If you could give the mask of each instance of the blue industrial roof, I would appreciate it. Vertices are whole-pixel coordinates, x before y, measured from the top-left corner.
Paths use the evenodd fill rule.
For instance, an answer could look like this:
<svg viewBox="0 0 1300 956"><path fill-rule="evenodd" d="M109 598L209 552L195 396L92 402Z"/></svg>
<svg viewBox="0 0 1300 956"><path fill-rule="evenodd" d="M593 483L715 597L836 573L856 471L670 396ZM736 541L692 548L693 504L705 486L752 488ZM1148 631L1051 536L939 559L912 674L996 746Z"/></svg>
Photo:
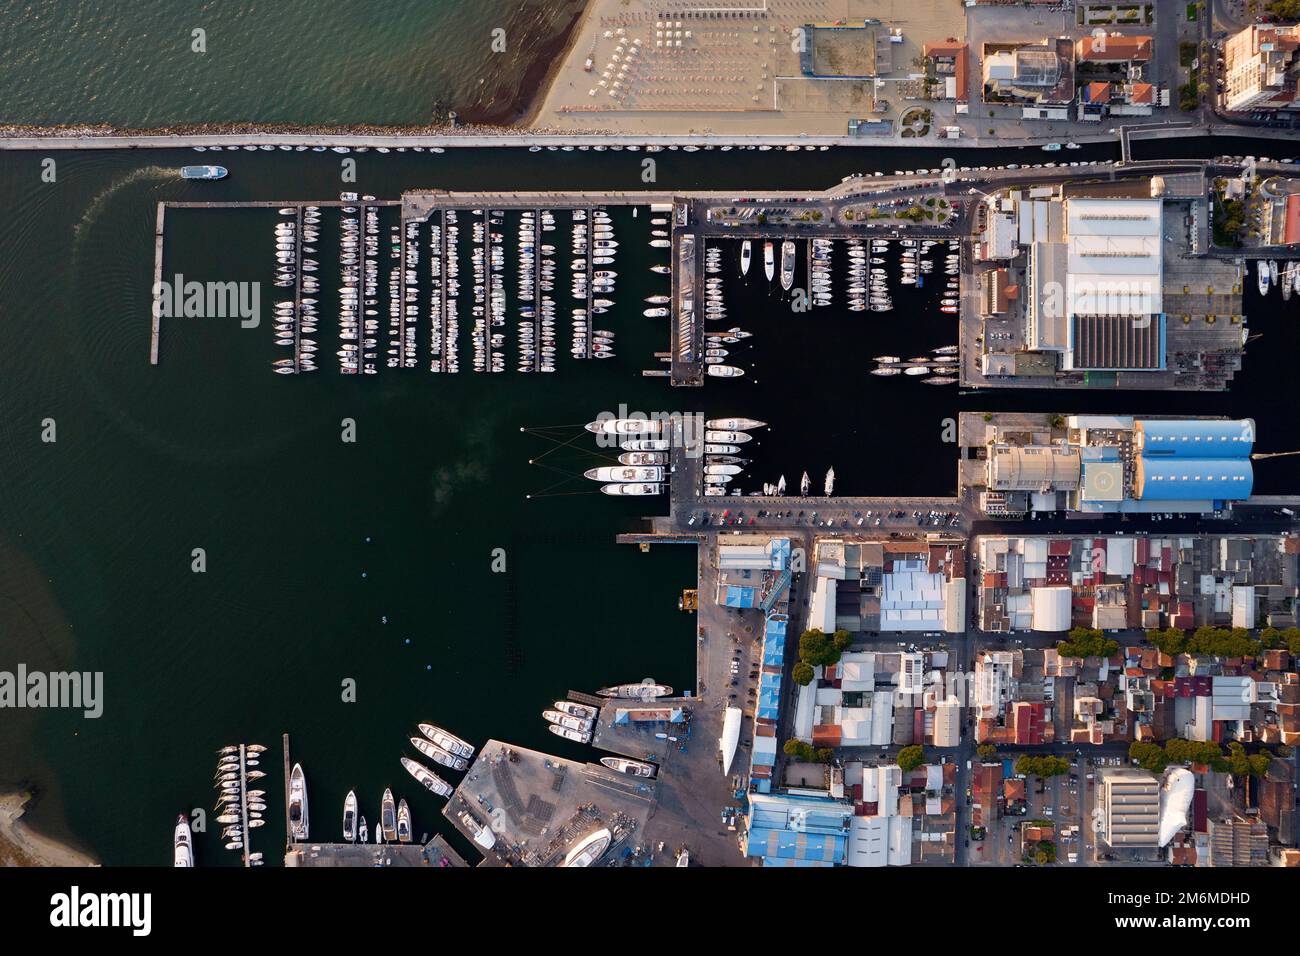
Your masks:
<svg viewBox="0 0 1300 956"><path fill-rule="evenodd" d="M790 540L786 538L776 538L771 540L769 547L772 562L771 566L773 570L783 571L789 567L791 550Z"/></svg>
<svg viewBox="0 0 1300 956"><path fill-rule="evenodd" d="M755 587L729 585L726 590L724 606L739 608L754 608L757 594Z"/></svg>
<svg viewBox="0 0 1300 956"><path fill-rule="evenodd" d="M1153 420L1139 419L1134 427L1142 432L1141 453L1143 457L1168 456L1199 459L1216 458L1241 458L1250 455L1255 436L1255 423L1252 419L1233 420Z"/></svg>
<svg viewBox="0 0 1300 956"><path fill-rule="evenodd" d="M1253 484L1253 469L1249 459L1227 458L1198 459L1178 457L1152 459L1142 456L1138 473L1140 483L1135 497L1146 500L1239 500L1250 497Z"/></svg>

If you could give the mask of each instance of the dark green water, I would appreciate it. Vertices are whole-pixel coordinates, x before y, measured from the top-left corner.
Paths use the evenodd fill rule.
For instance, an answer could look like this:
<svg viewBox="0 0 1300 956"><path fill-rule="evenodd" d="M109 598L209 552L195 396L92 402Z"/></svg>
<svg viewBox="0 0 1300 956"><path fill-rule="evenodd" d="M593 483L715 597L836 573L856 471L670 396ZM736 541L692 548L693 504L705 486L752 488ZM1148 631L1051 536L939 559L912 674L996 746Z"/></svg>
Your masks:
<svg viewBox="0 0 1300 956"><path fill-rule="evenodd" d="M585 3L578 0L385 0L383 4L316 0L240 3L211 0L35 0L0 0L0 123L35 124L98 123L137 128L209 123L354 124L414 125L445 121L449 108L468 121L511 121L525 107ZM493 52L493 30L504 30L504 50ZM205 52L195 51L195 30L202 30Z"/></svg>
<svg viewBox="0 0 1300 956"><path fill-rule="evenodd" d="M683 392L638 375L665 346L662 324L641 317L642 296L654 290L640 224L620 212L619 309L606 318L619 337L617 361L562 364L556 376L472 375L465 345L460 376L437 377L423 370L343 380L329 357L314 377L271 376L269 329L242 330L231 320L169 320L160 367L147 365L154 208L159 199L326 198L338 193L338 157L327 154L224 153L229 181L184 185L173 170L198 155L188 151L62 155L56 184L41 184L38 154L0 154L0 197L7 219L0 241L0 308L6 332L0 371L0 668L104 670L105 716L94 722L71 712L5 713L0 729L0 786L34 782L43 794L33 820L88 847L109 864L168 864L174 814L210 803L214 749L241 740L268 744L269 823L254 841L274 862L283 837L278 735L287 730L310 778L314 837L337 836L343 794L355 787L370 820L385 785L411 800L417 834L441 828L440 802L417 792L397 763L418 720L437 721L478 742L491 737L578 756L546 731L538 712L563 691L652 675L683 689L693 684L693 620L675 609L680 588L693 584L693 549L658 548L648 554L612 543L646 508L590 493L526 500L558 477L526 463L550 447L519 427L582 423L623 401L636 408L758 414L780 424L782 471L831 446L847 490L877 493L948 487L954 466L936 423L961 407L1052 408L1052 395L959 398L952 390L903 389L862 374L865 365L810 328L804 354L766 354L761 377ZM464 151L359 156L360 190L395 198L403 188L636 187L642 155ZM836 151L825 153L659 153L659 186L824 186L853 171L938 164L931 153ZM1086 410L1187 411L1255 416L1264 448L1294 448L1294 423L1268 395L1297 344L1296 322L1270 314L1248 293L1247 312L1279 347L1252 351L1240 382L1229 395L1077 397ZM166 271L201 280L270 280L272 211L181 212L169 217ZM898 310L880 336L932 335L937 319ZM1283 458L1256 479L1261 493L1300 486L1300 468ZM201 864L236 862L210 832L197 841ZM506 549L509 574L491 573L491 549ZM341 419L357 421L358 442L340 442ZM190 572L193 548L207 550L207 573ZM57 421L57 443L39 441L44 418ZM356 679L359 701L342 703L340 683ZM834 376L845 376L845 392L827 393ZM591 466L566 452L557 464Z"/></svg>

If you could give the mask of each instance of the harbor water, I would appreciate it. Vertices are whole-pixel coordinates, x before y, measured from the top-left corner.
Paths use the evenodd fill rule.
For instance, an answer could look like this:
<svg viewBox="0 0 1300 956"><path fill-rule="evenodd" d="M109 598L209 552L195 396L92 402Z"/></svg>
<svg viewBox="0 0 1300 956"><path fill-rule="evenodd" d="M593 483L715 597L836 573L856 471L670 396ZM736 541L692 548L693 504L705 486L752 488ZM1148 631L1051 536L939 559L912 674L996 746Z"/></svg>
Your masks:
<svg viewBox="0 0 1300 956"><path fill-rule="evenodd" d="M666 320L643 317L644 297L664 291L645 209L616 211L618 305L598 324L618 333L616 360L576 362L567 357L569 297L557 294L560 359L555 375L517 374L509 340L506 372L491 376L470 370L468 292L462 292L461 373L382 369L376 376L339 376L331 347L314 375L274 376L270 328L241 329L237 319L164 319L160 365L147 364L155 204L161 200L322 200L348 188L393 200L405 189L640 189L643 154L458 151L358 156L359 183L340 187L338 155L273 152L217 153L232 174L220 183L182 183L175 169L197 159L192 151L61 154L57 183L41 183L39 154L0 155L0 197L9 215L0 242L0 293L9 334L0 362L0 667L104 672L103 716L92 721L73 711L8 712L0 740L0 788L29 783L41 794L31 821L115 864L167 865L175 813L211 805L214 750L239 740L267 744L268 823L252 841L274 862L284 839L278 740L287 730L309 779L313 840L338 838L344 794L354 788L373 827L384 787L411 802L416 834L451 831L399 764L418 721L434 721L479 744L489 736L578 758L586 752L549 735L539 712L566 691L652 677L682 689L693 685L694 619L676 609L681 588L694 585L694 548L663 546L646 553L613 542L664 501L607 498L576 474L599 463L580 424L617 408L752 416L773 424L754 444L751 485L835 466L839 493L945 493L955 486L955 449L942 441L942 420L968 408L1215 414L1255 417L1261 451L1297 448L1300 432L1279 396L1297 349L1296 301L1262 300L1248 282L1244 307L1257 342L1228 394L991 392L979 395L869 374L874 354L917 355L956 341L955 318L934 308L938 290L895 291L893 312L847 312L838 267L832 307L796 314L755 266L741 289L734 245L723 245L729 319L755 333L734 355L746 377L683 390L640 374L668 344ZM656 187L825 188L849 173L938 166L938 152L660 152ZM199 281L259 281L270 295L274 209L169 211L165 271ZM1258 464L1256 489L1263 493L1300 489L1300 462L1286 457ZM238 863L211 828L195 837L199 865ZM337 281L335 252L320 250L322 284ZM1040 161L1039 155L981 153L982 163ZM567 283L567 234L556 234L560 280ZM1240 142L1214 141L1215 152L1260 152ZM328 298L318 339L335 342ZM1161 143L1162 156L1202 144ZM341 440L350 419L357 441Z"/></svg>

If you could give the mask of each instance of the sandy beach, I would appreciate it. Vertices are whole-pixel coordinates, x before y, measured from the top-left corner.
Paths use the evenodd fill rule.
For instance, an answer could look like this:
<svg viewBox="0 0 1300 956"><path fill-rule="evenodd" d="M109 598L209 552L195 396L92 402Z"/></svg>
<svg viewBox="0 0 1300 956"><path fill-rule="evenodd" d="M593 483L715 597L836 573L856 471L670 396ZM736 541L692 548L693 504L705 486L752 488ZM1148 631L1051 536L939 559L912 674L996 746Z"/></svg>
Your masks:
<svg viewBox="0 0 1300 956"><path fill-rule="evenodd" d="M23 793L0 794L0 865L7 866L73 867L98 866L93 858L58 841L38 833L22 822L23 811L30 798L30 794Z"/></svg>

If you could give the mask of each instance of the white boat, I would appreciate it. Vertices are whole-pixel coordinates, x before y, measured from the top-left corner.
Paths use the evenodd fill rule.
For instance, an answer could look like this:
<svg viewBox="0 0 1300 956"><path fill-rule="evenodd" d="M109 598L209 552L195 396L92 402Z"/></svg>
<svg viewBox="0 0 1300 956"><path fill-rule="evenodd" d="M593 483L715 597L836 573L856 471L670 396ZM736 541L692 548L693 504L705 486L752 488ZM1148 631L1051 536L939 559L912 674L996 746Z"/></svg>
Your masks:
<svg viewBox="0 0 1300 956"><path fill-rule="evenodd" d="M727 418L723 419L706 420L706 428L725 431L745 431L766 426L766 422L748 418Z"/></svg>
<svg viewBox="0 0 1300 956"><path fill-rule="evenodd" d="M871 370L870 374L881 376L893 376L901 374L901 369L884 366Z"/></svg>
<svg viewBox="0 0 1300 956"><path fill-rule="evenodd" d="M369 835L368 824L363 815L360 819L358 834L358 842L363 844L368 843Z"/></svg>
<svg viewBox="0 0 1300 956"><path fill-rule="evenodd" d="M786 481L784 476L782 473L776 486L775 493L778 496L784 496L786 489Z"/></svg>
<svg viewBox="0 0 1300 956"><path fill-rule="evenodd" d="M784 240L782 244L781 267L781 273L780 280L783 290L789 290L793 283L795 263L795 243L791 240Z"/></svg>
<svg viewBox="0 0 1300 956"><path fill-rule="evenodd" d="M554 701L554 708L567 715L589 720L593 720L598 716L599 712L597 708L591 706L569 701Z"/></svg>
<svg viewBox="0 0 1300 956"><path fill-rule="evenodd" d="M647 434L663 434L665 423L651 419L641 418L630 418L628 419L603 419L589 423L584 427L590 432L598 434L636 435Z"/></svg>
<svg viewBox="0 0 1300 956"><path fill-rule="evenodd" d="M649 779L654 777L656 773L656 767L651 764L619 757L604 757L599 760L601 764L620 773Z"/></svg>
<svg viewBox="0 0 1300 956"><path fill-rule="evenodd" d="M640 699L652 699L669 696L673 693L673 687L666 685L658 684L649 679L641 682L617 685L602 688L597 691L597 695L604 697Z"/></svg>
<svg viewBox="0 0 1300 956"><path fill-rule="evenodd" d="M590 734L586 734L572 729L554 724L548 724L548 730L554 734L575 743L584 744L589 742Z"/></svg>
<svg viewBox="0 0 1300 956"><path fill-rule="evenodd" d="M618 460L622 465L643 466L661 466L668 463L668 455L664 453L650 452L628 452L619 455Z"/></svg>
<svg viewBox="0 0 1300 956"><path fill-rule="evenodd" d="M568 715L555 710L543 710L542 715L549 723L574 730L580 733L589 733L593 726L593 721L589 719Z"/></svg>
<svg viewBox="0 0 1300 956"><path fill-rule="evenodd" d="M412 842L411 826L411 817L409 808L405 799L400 799L397 810L397 839L399 843L408 843Z"/></svg>
<svg viewBox="0 0 1300 956"><path fill-rule="evenodd" d="M722 733L719 739L719 746L722 763L722 771L724 776L728 773L734 758L739 740L742 720L742 712L740 708L732 707L727 707L724 714L724 721Z"/></svg>
<svg viewBox="0 0 1300 956"><path fill-rule="evenodd" d="M192 868L194 864L192 833L188 818L185 814L178 814L174 831L174 867Z"/></svg>
<svg viewBox="0 0 1300 956"><path fill-rule="evenodd" d="M669 316L669 310L665 307L660 306L658 307L651 307L643 310L643 314L644 316L653 318Z"/></svg>
<svg viewBox="0 0 1300 956"><path fill-rule="evenodd" d="M911 376L925 375L930 373L930 369L925 366L915 366L904 369L904 374Z"/></svg>
<svg viewBox="0 0 1300 956"><path fill-rule="evenodd" d="M771 241L764 242L764 270L768 281L771 282L775 274L775 268L774 247Z"/></svg>
<svg viewBox="0 0 1300 956"><path fill-rule="evenodd" d="M645 496L661 494L663 489L661 484L655 483L612 483L603 485L601 489L602 493L615 496Z"/></svg>
<svg viewBox="0 0 1300 956"><path fill-rule="evenodd" d="M1055 142L1045 144L1041 147L1043 151L1052 152L1060 151L1062 148L1062 144Z"/></svg>
<svg viewBox="0 0 1300 956"><path fill-rule="evenodd" d="M667 452L670 448L670 441L666 439L633 439L620 442L620 448L625 451L644 452Z"/></svg>
<svg viewBox="0 0 1300 956"><path fill-rule="evenodd" d="M309 822L308 805L305 781L305 776L300 764L296 763L292 769L290 779L289 806L289 813L290 831L292 839L296 841L307 841L309 833Z"/></svg>
<svg viewBox="0 0 1300 956"><path fill-rule="evenodd" d="M590 834L576 843L568 852L560 865L564 867L587 867L597 862L609 847L612 840L612 835L610 830L605 827Z"/></svg>
<svg viewBox="0 0 1300 956"><path fill-rule="evenodd" d="M605 482L658 482L663 480L664 474L664 468L656 466L641 467L626 466L622 467L602 467L587 470L584 474L585 478Z"/></svg>
<svg viewBox="0 0 1300 956"><path fill-rule="evenodd" d="M810 478L806 470L802 475L800 488L802 496L807 496L811 486Z"/></svg>
<svg viewBox="0 0 1300 956"><path fill-rule="evenodd" d="M705 453L709 455L734 455L740 453L741 449L738 445L726 444L705 444Z"/></svg>
<svg viewBox="0 0 1300 956"><path fill-rule="evenodd" d="M707 365L706 370L707 374L714 377L740 377L744 375L744 370L738 367L726 365Z"/></svg>
<svg viewBox="0 0 1300 956"><path fill-rule="evenodd" d="M743 240L740 255L740 267L742 276L746 276L751 262L752 249L750 240Z"/></svg>
<svg viewBox="0 0 1300 956"><path fill-rule="evenodd" d="M381 816L379 829L385 841L395 842L397 837L396 818L396 810L394 798L391 789L385 789L381 802Z"/></svg>
<svg viewBox="0 0 1300 956"><path fill-rule="evenodd" d="M460 811L458 817L472 836L475 843L485 849L491 849L495 844L495 836L490 826L482 823L468 811Z"/></svg>
<svg viewBox="0 0 1300 956"><path fill-rule="evenodd" d="M704 473L707 477L722 476L734 476L740 474L743 470L742 466L731 464L707 464L704 469Z"/></svg>
<svg viewBox="0 0 1300 956"><path fill-rule="evenodd" d="M457 771L465 771L468 767L468 763L464 758L449 752L427 740L415 737L408 738L413 746L424 755L438 764Z"/></svg>
<svg viewBox="0 0 1300 956"><path fill-rule="evenodd" d="M1268 264L1263 260L1257 260L1256 264L1257 278L1257 284L1260 295L1266 295L1270 287L1270 272Z"/></svg>
<svg viewBox="0 0 1300 956"><path fill-rule="evenodd" d="M356 842L357 802L355 792L350 790L345 799L343 818L343 839L350 843Z"/></svg>
<svg viewBox="0 0 1300 956"><path fill-rule="evenodd" d="M827 497L831 496L833 492L835 473L833 467L827 472L824 484L824 492Z"/></svg>
<svg viewBox="0 0 1300 956"><path fill-rule="evenodd" d="M183 166L180 171L182 178L189 180L217 180L226 177L228 172L224 167L213 165Z"/></svg>
<svg viewBox="0 0 1300 956"><path fill-rule="evenodd" d="M466 741L435 725L421 722L418 726L421 733L434 743L448 752L468 759L473 756L475 748Z"/></svg>
<svg viewBox="0 0 1300 956"><path fill-rule="evenodd" d="M748 443L754 437L745 432L716 430L706 430L705 441L711 443L723 443L732 445ZM729 452L718 452L724 454Z"/></svg>

